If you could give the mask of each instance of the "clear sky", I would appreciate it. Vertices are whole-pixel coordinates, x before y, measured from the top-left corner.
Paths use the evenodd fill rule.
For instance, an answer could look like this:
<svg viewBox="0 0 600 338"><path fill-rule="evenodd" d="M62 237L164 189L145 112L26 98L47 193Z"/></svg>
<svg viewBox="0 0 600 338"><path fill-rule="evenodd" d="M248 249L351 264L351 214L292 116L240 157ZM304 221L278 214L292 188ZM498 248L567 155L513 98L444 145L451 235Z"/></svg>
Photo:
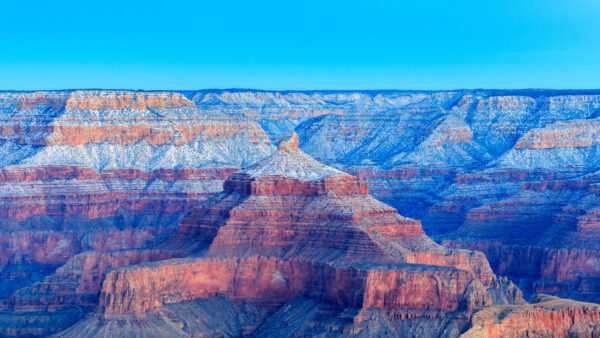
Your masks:
<svg viewBox="0 0 600 338"><path fill-rule="evenodd" d="M0 3L0 89L126 88L131 89L190 89L215 88L304 89L440 89L463 88L600 88L600 0L500 0L326 1L225 1L179 1L175 0L117 1L5 0Z"/></svg>

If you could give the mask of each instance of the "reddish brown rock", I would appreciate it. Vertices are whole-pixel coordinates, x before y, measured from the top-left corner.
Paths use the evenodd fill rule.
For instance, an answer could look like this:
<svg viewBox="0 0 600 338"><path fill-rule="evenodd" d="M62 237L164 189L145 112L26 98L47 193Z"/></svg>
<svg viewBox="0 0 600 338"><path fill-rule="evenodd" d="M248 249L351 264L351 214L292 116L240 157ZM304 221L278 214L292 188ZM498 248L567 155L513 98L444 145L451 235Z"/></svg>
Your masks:
<svg viewBox="0 0 600 338"><path fill-rule="evenodd" d="M20 312L43 311L53 311L73 305L85 307L95 306L102 282L106 271L112 268L152 261L161 260L178 256L173 252L154 250L127 250L108 253L87 252L79 254L73 257L51 275L29 287L20 289L17 293L0 304L0 308L9 309Z"/></svg>
<svg viewBox="0 0 600 338"><path fill-rule="evenodd" d="M250 299L259 304L280 305L286 301L302 295L315 295L321 301L345 307L364 308L432 310L452 311L477 309L492 304L490 296L481 283L475 281L469 272L455 269L405 265L368 265L353 267L334 267L328 264L261 257L255 257L245 259L191 259L166 261L137 267L116 269L107 275L103 285L100 306L108 313L142 313L150 309L161 307L165 303L180 302L186 300L224 295L236 299Z"/></svg>
<svg viewBox="0 0 600 338"><path fill-rule="evenodd" d="M134 125L116 125L112 124L104 125L69 125L33 126L7 125L0 126L0 141L11 141L25 145L42 145L46 146L59 145L79 146L89 144L96 144L106 142L127 145L142 141L154 146L165 145L182 145L190 142L199 137L205 140L220 137L232 137L237 134L246 134L253 141L259 143L265 139L266 135L259 127L249 130L240 124L221 124L190 120L188 124L175 124L166 117L158 121L148 121L154 124L143 124L144 121L139 121ZM30 134L38 135L33 138Z"/></svg>
<svg viewBox="0 0 600 338"><path fill-rule="evenodd" d="M460 337L552 337L597 337L600 333L600 306L596 304L578 302L556 298L551 296L540 296L534 304L520 305L503 305L486 308L474 314L471 323L471 328Z"/></svg>
<svg viewBox="0 0 600 338"><path fill-rule="evenodd" d="M63 92L54 93L46 92L36 92L32 93L26 93L21 96L18 100L17 109L34 109L39 106L48 106L56 110L64 108L66 103L68 99L69 93Z"/></svg>
<svg viewBox="0 0 600 338"><path fill-rule="evenodd" d="M136 109L141 110L149 108L153 108L162 109L166 107L177 107L194 106L194 103L189 100L184 96L178 93L166 93L119 91L76 91L71 94L66 104L66 108L73 109L100 109L104 108L117 109Z"/></svg>
<svg viewBox="0 0 600 338"><path fill-rule="evenodd" d="M546 129L534 129L527 134L515 145L515 149L541 149L564 148L573 148L590 147L598 144L598 138L600 131L600 123L596 122L580 121L579 122L557 123Z"/></svg>
<svg viewBox="0 0 600 338"><path fill-rule="evenodd" d="M600 293L597 205L600 183L588 174L597 170L596 140L598 96L558 95L542 92L508 94L465 93L281 93L242 91L202 92L186 94L212 113L225 113L234 119L245 114L278 133L311 116L323 115L347 117L327 122L329 117L314 119L323 122L323 134L307 122L305 136L314 135L314 141L302 144L302 149L369 181L370 194L399 209L400 214L422 219L426 232L457 247L482 249L496 272L509 275L530 294L543 291L581 299L597 300ZM384 262L444 266L469 271L486 287L500 284L479 254L456 250L440 251L421 240L421 222L395 217L394 212L367 201L367 184L341 175L306 181L284 172L267 179L240 175L223 197L196 208L209 192L218 192L227 175L213 179L210 173L191 173L194 169L151 170L156 167L117 163L110 170L96 171L83 168L24 168L32 172L15 172L5 168L0 175L0 222L11 236L1 238L8 244L0 246L0 257L18 265L2 270L3 281L28 274L26 264L50 263L39 270L49 271L83 250L111 251L156 244L175 227L134 229L111 217L135 217L150 213L178 216L195 208L172 239L161 245L160 250L180 248L182 252L212 259L249 259L256 257L305 260L311 250L320 262L339 268L355 255L369 264L369 255ZM194 117L183 96L179 100L166 94L114 91L2 93L0 107L5 113L0 124L0 142L22 144L28 166L46 162L35 155L28 160L30 145L42 154L50 148L59 149L44 156L74 164L77 157L62 158L63 149L89 147L92 153L107 144L123 150L141 143L162 149L209 141L221 149L233 149L240 142L224 143L219 135L249 135L250 144L267 144L261 131L240 131L221 120L214 124ZM384 316L408 318L443 318L447 315L386 308ZM457 154L459 161L439 165L420 165L432 154L443 163ZM178 158L170 153L160 162L179 169ZM94 266L102 269L106 265L91 263L84 273L95 277ZM361 309L371 316L382 314L384 309ZM216 164L236 156L219 153ZM556 170L536 171L539 166L556 165ZM324 318L322 327L340 327ZM68 278L80 283L76 268ZM437 234L462 228L455 236ZM103 169L107 157L92 166ZM347 333L357 333L358 327L344 327ZM313 215L305 209L321 206ZM51 228L48 242L41 235ZM11 145L6 154L19 153ZM494 167L498 160L508 168ZM293 142L283 150L294 151ZM327 224L343 227L327 230ZM247 220L260 218L262 225ZM288 230L298 223L304 228ZM392 112L381 115L377 108ZM281 122L284 128L269 126ZM148 224L142 218L135 224Z"/></svg>
<svg viewBox="0 0 600 338"><path fill-rule="evenodd" d="M513 245L505 245L499 241L493 242L481 241L459 242L447 241L443 244L453 247L467 248L484 252L488 258L496 273L509 276L521 281L521 284L529 294L550 293L582 299L595 299L598 292L599 272L600 263L596 251L591 250L563 249Z"/></svg>
<svg viewBox="0 0 600 338"><path fill-rule="evenodd" d="M365 183L355 177L318 163L297 148L297 136L293 133L282 140L277 152L263 161L229 177L224 184L225 191L218 196L201 204L182 223L178 232L159 247L163 250L180 250L195 254L189 257L118 268L108 272L102 286L100 308L107 314L139 314L166 304L223 295L273 309L297 297L312 297L321 302L344 308L398 311L413 311L412 316L426 318L436 312L471 312L494 303L521 302L520 292L509 283L496 278L482 254L463 250L450 249L439 246L424 235L419 222L401 216L392 208L370 197Z"/></svg>

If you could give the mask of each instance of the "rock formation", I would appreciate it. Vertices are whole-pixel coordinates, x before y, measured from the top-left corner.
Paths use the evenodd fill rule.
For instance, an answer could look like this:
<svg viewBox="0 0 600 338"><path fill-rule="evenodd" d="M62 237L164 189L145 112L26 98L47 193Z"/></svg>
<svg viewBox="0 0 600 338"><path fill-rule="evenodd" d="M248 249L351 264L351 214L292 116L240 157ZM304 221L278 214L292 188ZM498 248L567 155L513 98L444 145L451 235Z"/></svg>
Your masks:
<svg viewBox="0 0 600 338"><path fill-rule="evenodd" d="M202 111L183 95L178 93L113 91L64 91L66 92L0 93L0 230L0 308L9 323L27 323L14 334L44 334L62 329L72 321L57 318L45 320L33 320L35 312L44 319L43 311L54 311L57 305L71 304L88 309L91 304L96 304L103 273L108 268L166 256L138 253L134 250L156 244L175 232L184 216L198 203L221 191L223 180L240 167L256 161L271 153L273 149L267 134L255 122Z"/></svg>
<svg viewBox="0 0 600 338"><path fill-rule="evenodd" d="M362 91L271 92L247 90L210 90L187 92L152 92L77 90L37 92L0 92L0 326L5 334L46 334L67 327L97 305L102 281L110 270L119 266L191 255L227 260L239 256L240 246L261 257L269 257L264 266L278 266L296 258L305 260L308 254L288 248L313 244L315 259L337 269L364 253L349 243L376 243L371 248L383 247L390 238L418 237L421 228L408 218L402 230L387 225L392 213L363 194L368 183L370 194L409 217L421 220L425 233L445 246L484 251L494 273L507 276L520 286L529 301L541 292L586 301L600 302L599 203L598 118L600 91L495 91L473 90L442 92ZM293 128L300 136L299 148L319 161L349 175L333 175L324 180L257 180L234 171L272 155L275 141ZM284 329L273 319L293 315L299 332L314 333L329 325L347 333L367 326L344 324L346 313L333 311L319 299L308 297L289 300L289 304L312 311L296 312L282 308L265 318L263 329L276 334ZM326 234L335 238L320 241L316 233L285 234L278 226L297 221L303 204L316 209L318 224L335 206L319 204L326 192L346 207L327 222L338 225L348 219L361 226L351 213L360 214L380 225L364 233L348 229ZM273 208L258 212L269 218L268 234L236 238L241 229L254 229L249 225L230 225L229 210L235 210L233 220L251 216L263 200ZM463 260L464 256L441 259L400 245L377 254L381 263L399 259L405 263L437 259L436 266ZM460 333L467 318L437 324L437 332ZM387 318L384 309L361 311L361 318ZM263 318L262 310L244 302L247 315ZM416 328L424 317L402 323L404 331ZM209 304L190 299L187 307L202 308ZM284 176L311 175L288 169L279 173ZM463 266L476 266L476 253ZM398 327L386 322L381 332ZM275 236L278 242L268 243L267 236ZM231 196L244 195L244 204ZM146 312L165 311L166 305ZM294 208L283 207L294 199ZM222 333L234 330L220 326Z"/></svg>
<svg viewBox="0 0 600 338"><path fill-rule="evenodd" d="M108 270L103 280L98 309L104 313L103 317L89 319L76 327L111 325L112 320L160 312L170 304L224 296L238 303L249 304L270 315L287 303L305 299L354 314L354 321L363 322L371 311L375 311L391 325L396 325L404 319L421 320L413 325L425 328L431 320L431 333L440 334L451 325L460 330L465 327L472 312L494 304L518 304L523 302L520 291L508 281L495 277L484 256L476 252L446 248L434 243L423 232L419 222L401 216L393 209L369 196L367 184L355 177L317 162L298 148L298 136L292 131L280 143L276 152L264 160L230 176L224 183L224 192L200 204L183 222L178 232L149 252L177 252L171 256L188 257L133 264ZM352 328L357 332L370 332L368 328ZM73 334L81 329L72 329L63 334ZM452 316L453 320L444 322L446 314ZM82 281L78 288L85 289L87 284ZM262 328L255 322L258 335Z"/></svg>
<svg viewBox="0 0 600 338"><path fill-rule="evenodd" d="M425 232L441 244L484 251L495 273L508 276L520 286L529 298L540 292L595 302L600 301L600 270L597 263L600 258L600 249L597 244L600 234L594 226L598 192L598 114L600 98L597 93L532 91L465 91L449 93L405 94L414 101L380 112L348 112L309 119L297 126L296 130L302 137L301 148L319 160L359 176L369 182L373 196L397 208L401 214L422 220Z"/></svg>
<svg viewBox="0 0 600 338"><path fill-rule="evenodd" d="M521 305L505 305L489 307L478 312L472 317L472 327L460 337L473 337L597 337L600 333L600 306L596 304L577 302L544 295L541 295L535 299L533 304Z"/></svg>

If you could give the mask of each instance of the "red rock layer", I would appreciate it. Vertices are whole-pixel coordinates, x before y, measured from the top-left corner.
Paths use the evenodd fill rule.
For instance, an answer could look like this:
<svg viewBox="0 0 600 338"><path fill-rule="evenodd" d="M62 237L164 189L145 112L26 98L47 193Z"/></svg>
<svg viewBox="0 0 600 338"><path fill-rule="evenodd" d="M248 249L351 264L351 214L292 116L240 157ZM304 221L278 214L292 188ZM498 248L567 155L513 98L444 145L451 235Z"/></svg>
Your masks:
<svg viewBox="0 0 600 338"><path fill-rule="evenodd" d="M470 311L492 304L492 294L487 289L495 289L501 299L520 302L520 294L515 287L497 280L481 253L448 249L437 245L425 236L418 222L398 215L396 210L370 197L367 186L357 178L313 162L298 150L296 136L292 134L283 139L277 152L260 164L232 176L224 183L225 191L197 208L183 221L179 231L160 246L164 249L181 248L195 256L115 269L108 273L101 288L100 307L107 313L142 313L168 303L224 295L236 299L244 299L272 308L299 296L315 298L322 302L343 307L427 311ZM278 173L291 172L294 178Z"/></svg>
<svg viewBox="0 0 600 338"><path fill-rule="evenodd" d="M92 109L96 110L105 108L114 109L136 109L141 110L150 108L163 109L166 107L183 107L194 106L196 105L180 93L150 92L112 91L77 91L72 93L67 102L66 108L73 109Z"/></svg>
<svg viewBox="0 0 600 338"><path fill-rule="evenodd" d="M466 332L461 337L543 337L597 337L600 333L600 306L595 304L575 302L548 296L543 296L538 299L538 302L530 305L512 305L496 306L484 309L474 314L471 323L472 327Z"/></svg>
<svg viewBox="0 0 600 338"><path fill-rule="evenodd" d="M399 216L395 209L389 207L367 195L368 187L366 183L348 175L332 176L316 181L306 181L278 176L271 176L252 178L245 174L234 174L224 184L225 191L221 201L232 208L227 213L228 218L219 224L217 235L212 243L208 253L215 256L260 255L277 253L278 256L292 255L296 257L327 257L334 259L355 261L379 257L380 261L392 259L389 253L382 251L373 238L399 239L416 238L417 242L424 235L419 222ZM206 220L201 216L194 219L198 227L203 228L213 220L211 212L205 212ZM190 229L193 225L185 221L181 229ZM238 206L231 202L236 200L242 201ZM394 255L403 256L403 252L397 251Z"/></svg>
<svg viewBox="0 0 600 338"><path fill-rule="evenodd" d="M23 126L16 124L6 124L0 126L0 141L10 141L24 145L42 145L46 146L59 145L79 146L91 143L102 143L106 142L127 145L143 141L155 146L171 144L176 145L183 145L201 137L203 141L220 137L232 137L237 134L247 135L254 142L263 142L270 143L262 129L255 127L233 123L226 124L220 123L208 123L191 120L185 124L179 119L176 124L164 117L161 121L145 125L142 120L135 124L115 125L111 124L103 125L61 125Z"/></svg>
<svg viewBox="0 0 600 338"><path fill-rule="evenodd" d="M196 198L205 196L205 193L183 195L179 193L151 193L147 194L108 192L110 193L86 194L75 194L64 196L41 196L37 198L32 196L24 198L13 198L9 200L9 204L0 205L0 216L20 221L26 220L37 215L52 215L68 217L80 216L89 219L96 219L113 216L120 210L137 210L141 211L150 210L167 213L174 213L189 210L185 198Z"/></svg>
<svg viewBox="0 0 600 338"><path fill-rule="evenodd" d="M26 261L48 264L61 264L65 262L76 253L81 250L81 245L78 236L72 233L68 233L52 232L47 230L43 231L33 231L29 231L9 232L0 234L0 265L7 266L5 265L17 264Z"/></svg>
<svg viewBox="0 0 600 338"><path fill-rule="evenodd" d="M196 259L155 263L138 267L117 269L110 272L104 282L99 305L108 313L142 313L150 309L160 307L164 303L172 303L186 300L224 295L234 298L251 299L258 303L279 305L300 295L313 295L322 301L346 307L396 309L419 309L453 311L464 309L473 309L492 304L482 284L474 281L469 272L463 270L409 266L392 266L345 268L329 266L321 263L261 257L251 257L247 259L228 259L222 260Z"/></svg>
<svg viewBox="0 0 600 338"><path fill-rule="evenodd" d="M598 179L596 174L587 174L584 168L574 167L567 170L558 171L542 170L537 171L508 169L491 171L479 174L459 175L453 187L454 191L428 210L423 223L438 222L453 230L436 236L443 245L484 252L495 272L509 277L516 282L530 295L541 292L588 301L599 301L600 288L599 247L596 242L599 235L596 217L598 196L594 189Z"/></svg>
<svg viewBox="0 0 600 338"><path fill-rule="evenodd" d="M146 261L145 256L130 262L110 256L109 252L145 247L161 241L176 230L182 215L192 210L194 206L219 190L223 180L236 170L235 168L160 170L148 172L133 169L96 171L88 168L68 166L30 167L10 167L0 170L0 195L0 216L3 230L0 234L0 266L5 266L2 276L2 299L21 287L11 304L5 304L9 310L14 306L26 309L60 307L70 304L90 304L96 302L103 273L106 268ZM82 252L91 250L97 253L85 256L87 260L99 259L84 269L69 269L73 264L72 259ZM97 278L98 290L87 294L75 286L85 282L85 278ZM66 265L48 278L48 282L30 285L65 263ZM55 291L49 290L49 283L57 283ZM106 264L105 252L112 261ZM187 187L185 191L180 190L181 184ZM155 256L161 260L170 256ZM33 276L27 276L31 268Z"/></svg>
<svg viewBox="0 0 600 338"><path fill-rule="evenodd" d="M20 289L17 293L1 303L0 308L10 309L14 311L53 311L73 304L85 307L96 306L98 299L98 295L106 271L112 268L152 261L162 260L177 256L174 252L151 250L126 250L110 253L88 252L79 254L73 257L53 274L29 287Z"/></svg>
<svg viewBox="0 0 600 338"><path fill-rule="evenodd" d="M69 166L49 166L32 168L14 167L0 169L0 186L23 187L19 193L0 195L0 217L22 221L36 215L59 215L65 217L81 216L90 219L95 219L112 216L119 210L152 210L156 212L173 213L190 211L189 201L193 199L202 200L208 195L218 192L217 188L236 168L195 169L164 169L148 172L132 169L113 169L96 172L89 168ZM183 182L187 181L206 182L208 188L215 185L214 189L194 190L182 192L178 190L172 191L167 187L155 190L145 188L154 180ZM139 184L141 180L147 180L145 185ZM107 184L117 188L107 189ZM128 182L138 182L130 186Z"/></svg>
<svg viewBox="0 0 600 338"><path fill-rule="evenodd" d="M523 279L530 288L529 292L533 294L540 293L547 293L558 294L567 296L575 292L577 298L590 299L596 299L596 295L600 290L597 284L600 280L598 273L599 260L597 252L593 250L544 248L518 245L505 245L499 241L492 242L484 241L454 242L446 241L442 244L452 247L466 248L483 252L489 260L497 274L512 276L515 280Z"/></svg>
<svg viewBox="0 0 600 338"><path fill-rule="evenodd" d="M241 173L233 175L224 185L224 191L229 192L236 192L245 195L300 195L309 196L322 195L331 192L337 194L355 194L368 195L368 184L353 177L348 175L332 176L316 181L304 181L292 178L272 176L263 178L256 180L251 178L246 174Z"/></svg>

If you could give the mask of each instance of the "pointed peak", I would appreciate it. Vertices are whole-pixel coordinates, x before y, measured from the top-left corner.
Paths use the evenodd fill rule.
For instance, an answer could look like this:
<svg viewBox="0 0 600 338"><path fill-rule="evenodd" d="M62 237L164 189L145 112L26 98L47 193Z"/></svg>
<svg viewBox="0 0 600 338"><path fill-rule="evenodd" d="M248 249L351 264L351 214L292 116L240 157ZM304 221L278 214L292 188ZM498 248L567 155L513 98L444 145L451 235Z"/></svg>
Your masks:
<svg viewBox="0 0 600 338"><path fill-rule="evenodd" d="M292 130L289 132L279 140L278 150L289 152L294 151L298 151L299 149L299 141L298 136L294 130Z"/></svg>
<svg viewBox="0 0 600 338"><path fill-rule="evenodd" d="M307 181L314 181L323 179L327 177L341 175L349 176L348 174L321 163L299 149L299 144L298 135L292 130L279 140L278 150L274 152L271 156L258 162L242 171L253 177L280 176Z"/></svg>

